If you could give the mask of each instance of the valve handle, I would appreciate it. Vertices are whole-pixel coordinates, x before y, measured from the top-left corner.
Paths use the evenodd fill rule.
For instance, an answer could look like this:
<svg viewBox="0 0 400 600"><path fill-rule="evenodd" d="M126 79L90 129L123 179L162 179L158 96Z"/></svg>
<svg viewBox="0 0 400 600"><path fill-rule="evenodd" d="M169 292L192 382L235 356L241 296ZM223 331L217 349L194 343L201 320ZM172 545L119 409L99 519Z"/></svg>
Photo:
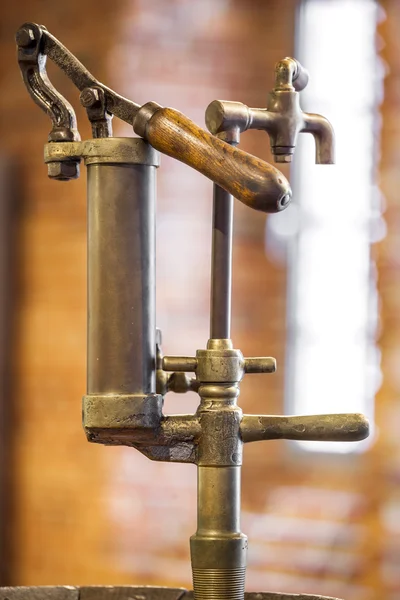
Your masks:
<svg viewBox="0 0 400 600"><path fill-rule="evenodd" d="M134 121L134 131L149 141L152 146L161 152L190 166L204 175L251 208L268 213L278 212L286 208L291 198L290 186L285 177L273 166L257 158L222 141L199 127L179 111L169 108L163 108L151 101L139 109Z"/></svg>
<svg viewBox="0 0 400 600"><path fill-rule="evenodd" d="M265 373L274 373L276 370L276 359L272 357L259 357L243 358L240 362L240 368L243 373L252 374L256 373L260 374ZM161 368L167 372L196 372L198 365L198 357L172 356L163 356L161 362Z"/></svg>
<svg viewBox="0 0 400 600"><path fill-rule="evenodd" d="M241 435L244 442L260 441L264 440L279 439L311 441L332 441L336 442L357 441L365 439L369 434L369 423L364 415L356 413L338 414L295 416L244 415L240 427Z"/></svg>
<svg viewBox="0 0 400 600"><path fill-rule="evenodd" d="M292 82L294 89L298 92L302 91L308 85L309 79L309 73L307 69L305 69L297 59L292 59L296 64L297 69L293 76Z"/></svg>

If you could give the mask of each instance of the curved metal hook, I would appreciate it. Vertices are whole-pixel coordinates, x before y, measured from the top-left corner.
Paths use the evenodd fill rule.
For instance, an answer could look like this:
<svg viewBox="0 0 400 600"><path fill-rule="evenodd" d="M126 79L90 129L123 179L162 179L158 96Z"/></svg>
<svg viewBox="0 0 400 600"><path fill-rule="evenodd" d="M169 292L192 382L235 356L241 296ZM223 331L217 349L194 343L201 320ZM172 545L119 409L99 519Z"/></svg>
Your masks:
<svg viewBox="0 0 400 600"><path fill-rule="evenodd" d="M70 103L54 88L49 79L45 68L47 57L43 50L45 28L32 23L26 23L17 31L16 38L18 46L18 61L24 82L33 100L51 119L53 126L48 138L51 141L79 141L80 137L77 128L77 122L74 110Z"/></svg>
<svg viewBox="0 0 400 600"><path fill-rule="evenodd" d="M49 115L54 125L49 136L49 141L78 141L80 137L77 128L77 123L74 110L70 104L54 87L48 78L45 66L47 57L51 59L67 76L80 91L94 87L103 89L105 106L107 111L132 125L135 115L140 106L121 96L97 80L69 50L43 26L32 23L26 23L17 31L16 40L18 47L18 60L24 82L31 96L37 105Z"/></svg>

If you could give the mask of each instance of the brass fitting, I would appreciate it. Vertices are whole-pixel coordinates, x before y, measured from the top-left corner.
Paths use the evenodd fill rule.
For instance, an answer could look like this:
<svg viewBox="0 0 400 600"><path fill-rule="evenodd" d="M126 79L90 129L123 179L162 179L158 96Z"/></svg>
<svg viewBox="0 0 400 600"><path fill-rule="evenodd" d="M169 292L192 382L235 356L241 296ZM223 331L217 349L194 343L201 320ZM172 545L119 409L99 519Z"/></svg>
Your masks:
<svg viewBox="0 0 400 600"><path fill-rule="evenodd" d="M209 339L206 349L198 350L195 357L175 356L162 356L160 331L156 335L158 393L171 389L168 381L184 376L188 382L187 372L194 372L200 403L195 415L162 416L160 401L143 399L141 406L139 400L119 398L109 399L112 403L102 407L106 399L94 399L90 396L84 397L84 426L90 441L133 446L152 460L193 463L198 466L197 530L190 540L194 595L195 600L211 600L216 599L243 600L245 591L247 538L240 530L240 484L243 447L246 442L276 439L351 441L363 439L368 435L368 423L362 415L271 416L265 415L243 415L237 401L240 391L240 382L246 373L273 373L276 368L275 358L267 357L244 358L241 352L234 348L231 339Z"/></svg>
<svg viewBox="0 0 400 600"><path fill-rule="evenodd" d="M299 91L305 88L308 82L308 73L294 58L286 58L276 64L275 71L275 86L268 96L267 108L250 108L243 103L217 100L210 103L206 110L206 125L210 132L216 135L224 136L226 131L237 140L240 133L250 129L264 130L269 134L271 149L276 163L290 163L296 146L298 134L302 132L310 133L314 137L316 146L316 154L315 163L320 164L334 164L334 135L332 127L328 120L320 115L302 112L300 105Z"/></svg>

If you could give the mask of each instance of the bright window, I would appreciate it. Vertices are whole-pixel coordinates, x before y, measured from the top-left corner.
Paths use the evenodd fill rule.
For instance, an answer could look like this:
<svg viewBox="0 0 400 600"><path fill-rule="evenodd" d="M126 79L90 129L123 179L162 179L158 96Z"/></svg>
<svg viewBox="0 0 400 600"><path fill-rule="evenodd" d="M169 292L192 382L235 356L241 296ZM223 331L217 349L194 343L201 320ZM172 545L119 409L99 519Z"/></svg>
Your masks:
<svg viewBox="0 0 400 600"><path fill-rule="evenodd" d="M377 295L374 265L370 257L371 242L382 236L383 226L380 214L380 196L376 185L377 141L379 130L379 108L383 76L376 48L376 28L379 15L378 8L374 0L306 0L302 4L299 16L296 57L310 71L310 83L300 95L303 111L322 113L332 122L336 135L336 166L314 165L314 142L310 134L301 134L293 163L292 183L295 206L288 210L285 222L274 219L274 226L291 235L289 246L288 348L286 394L286 413L296 414L362 412L368 416L373 429L374 397L380 383L379 352L375 341L377 322ZM369 441L357 443L327 443L303 442L300 446L309 450L346 453L363 450Z"/></svg>

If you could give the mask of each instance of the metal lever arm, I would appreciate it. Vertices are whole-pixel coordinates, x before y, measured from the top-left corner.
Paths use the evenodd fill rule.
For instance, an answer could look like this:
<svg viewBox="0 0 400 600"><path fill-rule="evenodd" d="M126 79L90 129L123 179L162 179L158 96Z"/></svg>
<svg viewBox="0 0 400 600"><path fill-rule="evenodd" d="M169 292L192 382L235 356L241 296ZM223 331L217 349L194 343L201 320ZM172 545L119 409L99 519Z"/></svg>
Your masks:
<svg viewBox="0 0 400 600"><path fill-rule="evenodd" d="M333 441L337 442L358 441L365 439L369 433L369 427L368 420L361 414L352 413L348 414L338 414L295 416L244 415L240 426L240 430L243 441L247 442L278 439L317 441Z"/></svg>
<svg viewBox="0 0 400 600"><path fill-rule="evenodd" d="M52 119L53 127L49 137L49 142L72 141L79 140L74 110L64 97L53 87L48 78L45 67L47 56L60 67L79 90L100 89L104 96L103 102L107 112L131 124L137 134L148 140L153 147L192 167L216 183L250 207L265 212L276 212L286 208L290 201L291 193L288 181L277 169L255 157L232 147L204 131L179 112L168 108L163 108L153 102L140 106L116 93L99 82L77 59L73 54L42 26L27 22L17 31L18 60L26 87L33 99ZM69 179L68 175L59 178Z"/></svg>

